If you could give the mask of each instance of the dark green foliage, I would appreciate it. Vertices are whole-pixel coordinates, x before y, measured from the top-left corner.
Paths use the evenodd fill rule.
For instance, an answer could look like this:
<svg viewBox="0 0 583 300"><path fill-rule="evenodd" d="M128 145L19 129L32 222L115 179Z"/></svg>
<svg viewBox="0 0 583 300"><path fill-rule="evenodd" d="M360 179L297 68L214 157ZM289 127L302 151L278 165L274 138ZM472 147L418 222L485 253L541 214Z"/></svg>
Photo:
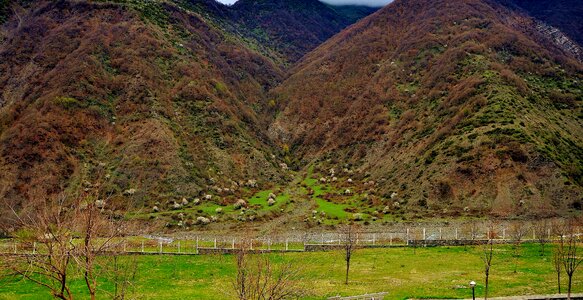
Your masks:
<svg viewBox="0 0 583 300"><path fill-rule="evenodd" d="M0 0L0 24L2 24L6 21L9 16L11 11L10 8L10 7L12 0Z"/></svg>

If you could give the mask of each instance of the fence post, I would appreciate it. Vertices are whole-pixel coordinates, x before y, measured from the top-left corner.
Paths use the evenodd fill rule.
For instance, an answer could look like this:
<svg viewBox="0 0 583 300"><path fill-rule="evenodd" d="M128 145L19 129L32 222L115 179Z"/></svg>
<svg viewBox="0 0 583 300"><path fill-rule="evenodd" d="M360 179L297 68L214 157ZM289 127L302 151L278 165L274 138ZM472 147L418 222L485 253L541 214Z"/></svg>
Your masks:
<svg viewBox="0 0 583 300"><path fill-rule="evenodd" d="M503 231L503 235L502 239L505 240L506 240L506 230L504 227Z"/></svg>
<svg viewBox="0 0 583 300"><path fill-rule="evenodd" d="M459 239L458 234L458 228L455 228L455 239L458 240Z"/></svg>
<svg viewBox="0 0 583 300"><path fill-rule="evenodd" d="M390 232L390 246L392 246L393 236L392 232L391 234Z"/></svg>
<svg viewBox="0 0 583 300"><path fill-rule="evenodd" d="M179 240L177 245L178 251L179 255L181 252L181 245Z"/></svg>
<svg viewBox="0 0 583 300"><path fill-rule="evenodd" d="M442 233L442 228L439 228L439 239L442 240L443 240Z"/></svg>
<svg viewBox="0 0 583 300"><path fill-rule="evenodd" d="M250 250L253 250L253 239L251 239L250 242Z"/></svg>
<svg viewBox="0 0 583 300"><path fill-rule="evenodd" d="M125 240L123 243L123 252L126 253L127 252L126 249L127 243Z"/></svg>
<svg viewBox="0 0 583 300"><path fill-rule="evenodd" d="M426 238L426 228L423 228L423 239L425 242Z"/></svg>
<svg viewBox="0 0 583 300"><path fill-rule="evenodd" d="M410 238L409 229L408 227L406 230L406 240L407 240L406 244L409 245L409 238L410 240L409 236Z"/></svg>
<svg viewBox="0 0 583 300"><path fill-rule="evenodd" d="M268 238L268 244L267 242L268 246L268 251L271 251L271 240L272 239Z"/></svg>
<svg viewBox="0 0 583 300"><path fill-rule="evenodd" d="M33 254L36 254L36 242L33 242Z"/></svg>
<svg viewBox="0 0 583 300"><path fill-rule="evenodd" d="M322 232L321 237L321 244L324 244L324 235Z"/></svg>
<svg viewBox="0 0 583 300"><path fill-rule="evenodd" d="M218 239L214 238L214 248L217 249L217 240Z"/></svg>
<svg viewBox="0 0 583 300"><path fill-rule="evenodd" d="M159 253L162 254L163 250L162 241L159 241Z"/></svg>
<svg viewBox="0 0 583 300"><path fill-rule="evenodd" d="M196 239L196 243L195 248L196 246L195 251L196 249L195 253L198 254L199 254L199 238L197 235Z"/></svg>
<svg viewBox="0 0 583 300"><path fill-rule="evenodd" d="M235 249L235 240L233 237L232 242L232 249Z"/></svg>
<svg viewBox="0 0 583 300"><path fill-rule="evenodd" d="M547 229L547 238L550 242L551 234L551 229L549 229L551 228Z"/></svg>
<svg viewBox="0 0 583 300"><path fill-rule="evenodd" d="M533 231L533 240L536 240L536 232L534 228L533 227L532 233Z"/></svg>
<svg viewBox="0 0 583 300"><path fill-rule="evenodd" d="M377 234L373 233L373 237L372 244L375 245L376 235Z"/></svg>
<svg viewBox="0 0 583 300"><path fill-rule="evenodd" d="M144 253L144 241L142 241L141 244L141 252Z"/></svg>
<svg viewBox="0 0 583 300"><path fill-rule="evenodd" d="M285 246L285 250L288 251L288 240L286 237Z"/></svg>

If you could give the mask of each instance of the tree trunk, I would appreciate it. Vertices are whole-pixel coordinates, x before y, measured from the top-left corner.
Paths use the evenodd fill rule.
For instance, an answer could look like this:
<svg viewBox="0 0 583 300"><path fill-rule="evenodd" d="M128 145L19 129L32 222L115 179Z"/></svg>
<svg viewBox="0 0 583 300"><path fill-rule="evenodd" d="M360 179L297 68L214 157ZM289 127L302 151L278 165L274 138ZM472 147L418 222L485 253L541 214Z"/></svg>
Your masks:
<svg viewBox="0 0 583 300"><path fill-rule="evenodd" d="M561 275L560 271L558 273L557 271L557 276L558 290L559 295L561 292L561 278L560 273Z"/></svg>
<svg viewBox="0 0 583 300"><path fill-rule="evenodd" d="M488 298L488 293L489 277L489 273L487 270L485 280L485 290L484 299L487 300Z"/></svg>
<svg viewBox="0 0 583 300"><path fill-rule="evenodd" d="M350 261L349 259L345 262L347 262L346 267L346 271L345 282L346 286L348 284L349 272L350 265Z"/></svg>
<svg viewBox="0 0 583 300"><path fill-rule="evenodd" d="M572 279L572 275L574 274L568 274L568 284L567 299L570 300L571 298Z"/></svg>

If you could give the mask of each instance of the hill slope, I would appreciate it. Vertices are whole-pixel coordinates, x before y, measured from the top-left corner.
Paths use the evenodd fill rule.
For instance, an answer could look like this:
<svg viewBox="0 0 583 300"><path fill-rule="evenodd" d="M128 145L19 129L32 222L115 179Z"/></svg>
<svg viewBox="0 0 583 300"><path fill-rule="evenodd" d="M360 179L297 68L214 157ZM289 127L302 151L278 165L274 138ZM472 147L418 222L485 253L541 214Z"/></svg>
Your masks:
<svg viewBox="0 0 583 300"><path fill-rule="evenodd" d="M254 36L260 40L262 44L271 46L279 51L289 62L295 62L305 54L344 28L370 13L374 12L375 8L345 7L336 8L325 4L317 0L239 0L231 8L234 18L246 28L254 33Z"/></svg>
<svg viewBox="0 0 583 300"><path fill-rule="evenodd" d="M418 212L440 211L446 215L469 211L502 215L527 213L560 212L570 208L580 209L583 183L583 131L581 103L583 97L581 64L536 29L536 21L522 13L489 0L399 0L334 37L306 56L292 71L292 76L272 92L284 110L270 128L271 136L308 162L314 160L318 166L356 168L361 172L354 179L377 182L376 194L387 200L399 194L396 205Z"/></svg>
<svg viewBox="0 0 583 300"><path fill-rule="evenodd" d="M502 0L500 2L519 7L530 14L532 16L560 29L572 39L583 45L583 2L576 0L560 0L556 1L534 0Z"/></svg>
<svg viewBox="0 0 583 300"><path fill-rule="evenodd" d="M108 180L103 192L126 196L111 201L139 206L194 196L216 186L238 188L240 182L252 179L262 181L279 179L278 167L263 129L267 123L258 113L265 104L264 92L280 81L282 71L269 60L250 48L239 38L219 29L210 21L183 7L155 1L136 5L132 2L117 4L88 1L36 1L28 6L15 6L16 13L2 26L0 51L0 194L0 198L7 199L14 206L35 205L39 200L56 195L66 190L74 192L86 187L99 174Z"/></svg>

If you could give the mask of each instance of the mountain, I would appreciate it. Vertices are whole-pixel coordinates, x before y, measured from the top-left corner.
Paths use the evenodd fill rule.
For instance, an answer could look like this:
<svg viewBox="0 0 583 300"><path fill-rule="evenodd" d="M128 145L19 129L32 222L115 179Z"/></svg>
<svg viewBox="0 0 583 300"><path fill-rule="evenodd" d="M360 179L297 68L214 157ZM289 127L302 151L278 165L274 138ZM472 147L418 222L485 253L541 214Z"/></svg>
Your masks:
<svg viewBox="0 0 583 300"><path fill-rule="evenodd" d="M192 197L217 186L236 188L251 179L260 182L281 180L282 176L265 131L267 121L259 112L266 103L265 92L281 80L283 72L278 66L255 50L248 42L216 26L210 18L203 17L185 6L164 2L141 2L103 3L92 1L25 1L13 3L15 13L2 25L0 51L0 192L0 198L17 208L34 205L67 191L73 193L89 188L96 182L107 182L102 188L104 193L119 195L109 201L139 207L182 197Z"/></svg>
<svg viewBox="0 0 583 300"><path fill-rule="evenodd" d="M291 76L271 92L282 111L270 128L270 134L282 147L292 149L301 161L298 165L313 164L319 170L357 169L353 176L356 182L372 182L378 185L374 194L384 199L396 199L395 204L410 211L429 214L458 215L464 213L501 215L558 213L580 208L583 191L583 115L581 111L583 68L575 56L537 26L538 21L521 10L490 0L398 0L331 38L305 57L290 70Z"/></svg>
<svg viewBox="0 0 583 300"><path fill-rule="evenodd" d="M579 45L583 45L583 2L576 0L558 0L554 1L536 0L501 0L504 4L522 9L532 16L554 27L558 28L572 39L579 43Z"/></svg>
<svg viewBox="0 0 583 300"><path fill-rule="evenodd" d="M374 7L358 5L328 5L338 13L348 19L350 23L355 23L361 19L375 12L381 8L379 7Z"/></svg>
<svg viewBox="0 0 583 300"><path fill-rule="evenodd" d="M317 0L240 0L230 7L236 21L242 24L244 28L251 30L256 38L264 45L269 45L280 52L282 57L293 63L298 60L305 54L347 26L375 10L370 8L362 8L357 6L349 7L336 7L327 5Z"/></svg>
<svg viewBox="0 0 583 300"><path fill-rule="evenodd" d="M170 226L194 226L198 217L227 222L270 222L275 227L339 223L361 213L367 221L396 219L389 212L398 207L402 217L495 215L499 216L559 214L582 208L583 174L582 50L565 26L537 16L517 1L501 0L399 0L379 10L357 7L335 7L312 0L242 0L230 7L208 0L141 1L0 0L0 201L0 226L13 208L20 211L66 195L70 197L98 189L110 212L129 208L134 219L157 219ZM249 202L244 213L232 206L241 198ZM182 198L191 204L181 208ZM206 202L194 204L196 197Z"/></svg>

